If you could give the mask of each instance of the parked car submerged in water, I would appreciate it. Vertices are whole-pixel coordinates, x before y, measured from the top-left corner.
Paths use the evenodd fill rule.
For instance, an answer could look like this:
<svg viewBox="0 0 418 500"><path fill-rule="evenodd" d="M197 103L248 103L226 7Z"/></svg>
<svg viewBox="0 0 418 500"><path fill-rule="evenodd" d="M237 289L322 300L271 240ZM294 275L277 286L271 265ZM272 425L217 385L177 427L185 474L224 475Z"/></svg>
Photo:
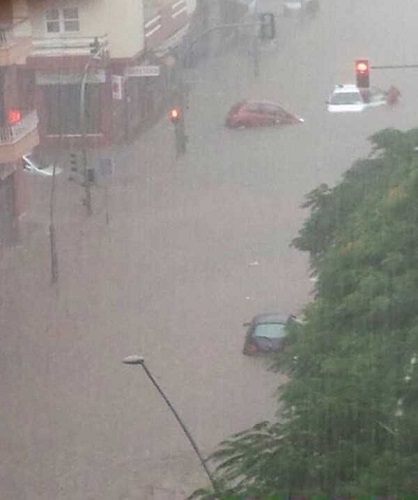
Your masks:
<svg viewBox="0 0 418 500"><path fill-rule="evenodd" d="M277 313L263 313L255 316L252 321L244 324L247 330L244 342L243 354L248 355L265 354L279 351L284 348L287 334L287 326L298 320L294 315L285 315Z"/></svg>
<svg viewBox="0 0 418 500"><path fill-rule="evenodd" d="M239 102L232 106L227 115L225 122L225 126L229 128L244 128L251 127L274 126L285 126L303 123L303 119L285 110L280 104L270 101L244 101Z"/></svg>
<svg viewBox="0 0 418 500"><path fill-rule="evenodd" d="M387 99L384 91L376 87L371 87L367 89L359 89L355 84L345 84L341 85L336 85L332 93L329 97L327 103L327 110L332 113L342 113L361 112L369 108L387 104Z"/></svg>

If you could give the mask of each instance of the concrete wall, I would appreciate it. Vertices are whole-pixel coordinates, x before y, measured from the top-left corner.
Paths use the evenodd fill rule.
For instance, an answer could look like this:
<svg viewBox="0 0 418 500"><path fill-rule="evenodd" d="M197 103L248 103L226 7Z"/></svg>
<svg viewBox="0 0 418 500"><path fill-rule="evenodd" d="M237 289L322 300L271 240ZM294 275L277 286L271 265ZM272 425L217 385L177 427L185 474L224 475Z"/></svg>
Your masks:
<svg viewBox="0 0 418 500"><path fill-rule="evenodd" d="M101 0L106 4L105 15L105 19L106 31L109 35L110 58L128 58L133 56L142 52L144 48L144 15L143 2L136 0L123 0L123 9L121 5L121 0Z"/></svg>
<svg viewBox="0 0 418 500"><path fill-rule="evenodd" d="M187 0L187 7L189 15L190 15L194 12L196 8L197 0Z"/></svg>

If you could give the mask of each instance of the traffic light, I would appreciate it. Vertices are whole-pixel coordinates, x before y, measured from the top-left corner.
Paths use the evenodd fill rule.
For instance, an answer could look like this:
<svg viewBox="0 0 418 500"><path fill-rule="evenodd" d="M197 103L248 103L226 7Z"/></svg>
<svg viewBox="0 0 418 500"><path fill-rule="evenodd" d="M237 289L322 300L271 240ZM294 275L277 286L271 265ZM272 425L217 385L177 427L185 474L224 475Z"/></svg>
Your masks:
<svg viewBox="0 0 418 500"><path fill-rule="evenodd" d="M96 180L96 173L94 168L88 167L86 170L86 181L90 183L94 184Z"/></svg>
<svg viewBox="0 0 418 500"><path fill-rule="evenodd" d="M174 107L169 110L168 115L170 121L174 124L175 140L176 154L177 158L180 156L185 154L186 150L187 138L185 128L185 121L180 107Z"/></svg>
<svg viewBox="0 0 418 500"><path fill-rule="evenodd" d="M77 154L75 153L71 153L70 156L70 166L71 172L77 172L78 170L78 161Z"/></svg>
<svg viewBox="0 0 418 500"><path fill-rule="evenodd" d="M260 13L259 16L259 38L262 40L271 40L275 38L276 32L275 22L275 18L273 13Z"/></svg>
<svg viewBox="0 0 418 500"><path fill-rule="evenodd" d="M94 37L94 41L89 44L90 49L90 53L91 55L95 55L99 52L100 48L100 44L98 38L99 37Z"/></svg>
<svg viewBox="0 0 418 500"><path fill-rule="evenodd" d="M174 107L169 110L168 116L171 122L176 125L178 123L182 120L182 116L181 109L178 107Z"/></svg>
<svg viewBox="0 0 418 500"><path fill-rule="evenodd" d="M9 125L12 125L17 123L22 120L20 119L22 118L20 110L16 108L12 108L8 110L7 115L7 120Z"/></svg>
<svg viewBox="0 0 418 500"><path fill-rule="evenodd" d="M359 59L355 61L355 65L356 83L357 87L361 89L366 89L370 87L370 67L368 59Z"/></svg>

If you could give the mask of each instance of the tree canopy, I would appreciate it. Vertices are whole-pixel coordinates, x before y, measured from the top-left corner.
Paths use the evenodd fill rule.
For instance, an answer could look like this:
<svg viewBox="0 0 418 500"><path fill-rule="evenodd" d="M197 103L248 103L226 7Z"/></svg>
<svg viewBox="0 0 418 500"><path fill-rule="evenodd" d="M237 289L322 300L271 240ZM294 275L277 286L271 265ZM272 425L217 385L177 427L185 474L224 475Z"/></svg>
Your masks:
<svg viewBox="0 0 418 500"><path fill-rule="evenodd" d="M252 495L262 498L279 498L293 495L343 497L374 495L404 497L418 492L418 281L418 150L418 128L407 131L385 129L370 137L372 148L369 156L354 163L334 188L323 184L306 196L305 207L311 212L292 244L299 250L309 252L312 273L316 278L314 300L306 307L304 324L290 327L287 347L274 361L273 369L289 373L289 382L278 389L278 409L276 421L258 423L252 428L228 438L210 458L221 491L226 494ZM203 490L196 498L205 498Z"/></svg>

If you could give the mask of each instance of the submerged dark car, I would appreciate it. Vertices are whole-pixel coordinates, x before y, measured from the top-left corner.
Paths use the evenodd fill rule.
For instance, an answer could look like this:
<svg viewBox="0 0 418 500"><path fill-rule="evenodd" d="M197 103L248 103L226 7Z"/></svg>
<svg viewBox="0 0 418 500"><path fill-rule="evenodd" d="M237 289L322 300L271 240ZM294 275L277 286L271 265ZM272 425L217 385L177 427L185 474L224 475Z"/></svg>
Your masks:
<svg viewBox="0 0 418 500"><path fill-rule="evenodd" d="M285 126L303 123L303 119L287 111L280 105L271 101L242 101L232 106L227 115L225 122L225 126L229 128L242 128L251 127L274 126Z"/></svg>
<svg viewBox="0 0 418 500"><path fill-rule="evenodd" d="M292 315L284 315L276 313L267 313L255 316L250 323L244 323L244 326L248 327L244 343L243 352L246 355L253 355L280 351L284 346L287 333L286 327L297 319Z"/></svg>

